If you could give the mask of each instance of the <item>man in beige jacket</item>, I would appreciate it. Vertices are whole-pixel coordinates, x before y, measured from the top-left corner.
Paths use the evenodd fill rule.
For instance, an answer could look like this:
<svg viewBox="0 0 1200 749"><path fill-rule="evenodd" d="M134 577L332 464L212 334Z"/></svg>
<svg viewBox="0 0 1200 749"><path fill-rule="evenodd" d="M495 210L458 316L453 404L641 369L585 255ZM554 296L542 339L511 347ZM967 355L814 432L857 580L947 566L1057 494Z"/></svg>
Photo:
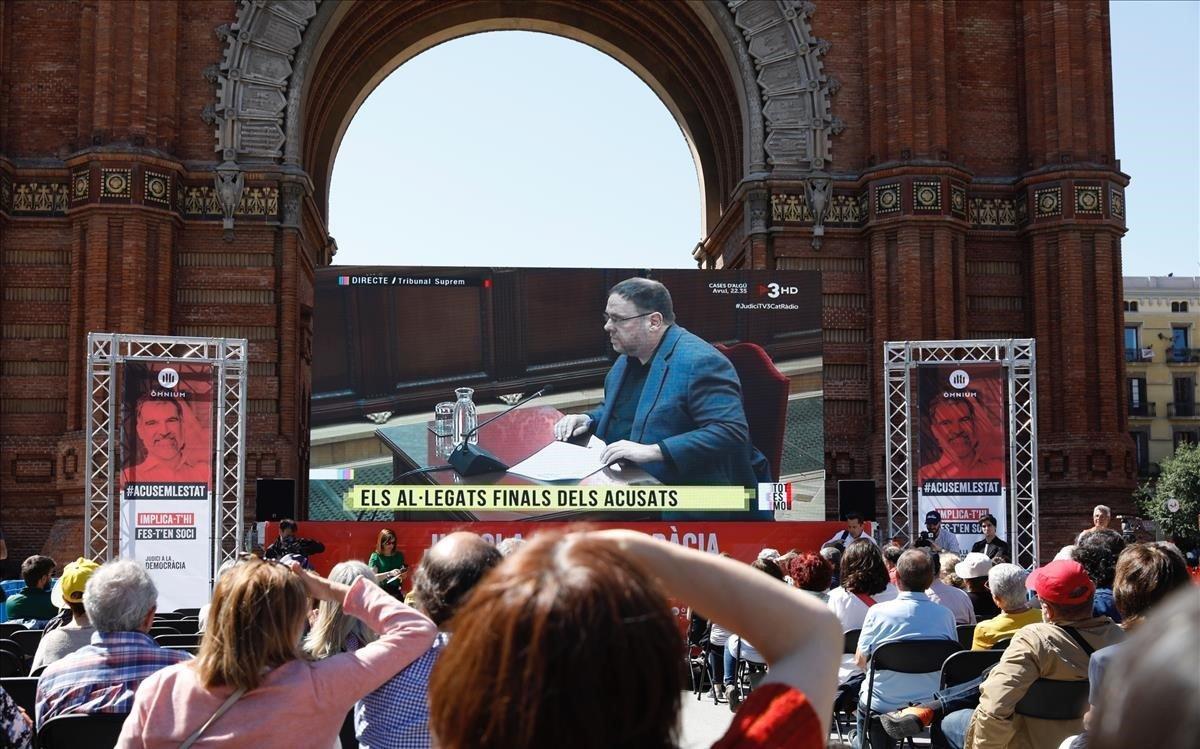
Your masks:
<svg viewBox="0 0 1200 749"><path fill-rule="evenodd" d="M941 729L951 749L1057 749L1064 739L1077 733L1082 725L1082 714L1070 720L1049 720L1016 714L1016 707L1037 679L1072 682L1087 681L1090 653L1120 641L1124 632L1107 617L1092 617L1094 586L1081 565L1073 560L1059 560L1033 571L1025 585L1036 592L1040 600L1044 622L1030 624L1018 630L998 664L982 679L939 692L932 701L883 715L883 727L891 738L914 736L942 715Z"/></svg>
<svg viewBox="0 0 1200 749"><path fill-rule="evenodd" d="M1046 720L1016 714L1016 706L1036 680L1087 681L1090 653L1123 640L1124 632L1107 617L1092 617L1094 586L1081 565L1071 560L1059 560L1035 570L1028 579L1027 586L1036 592L1042 603L1044 623L1028 625L1017 632L998 665L992 669L980 688L979 706L975 709L952 712L943 720L942 730L951 746L969 749L1056 749L1062 741L1082 729L1082 716L1069 720Z"/></svg>

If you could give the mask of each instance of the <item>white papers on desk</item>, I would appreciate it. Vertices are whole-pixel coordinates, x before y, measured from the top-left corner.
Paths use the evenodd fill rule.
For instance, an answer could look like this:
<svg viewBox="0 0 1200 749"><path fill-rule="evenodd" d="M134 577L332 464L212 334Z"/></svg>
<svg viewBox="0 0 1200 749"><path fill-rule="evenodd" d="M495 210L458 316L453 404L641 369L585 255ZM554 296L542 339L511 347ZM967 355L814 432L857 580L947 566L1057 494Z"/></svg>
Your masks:
<svg viewBox="0 0 1200 749"><path fill-rule="evenodd" d="M597 472L605 467L601 459L606 444L593 435L587 447L582 447L565 442L553 441L530 457L509 469L510 473L537 481L551 481L578 480Z"/></svg>

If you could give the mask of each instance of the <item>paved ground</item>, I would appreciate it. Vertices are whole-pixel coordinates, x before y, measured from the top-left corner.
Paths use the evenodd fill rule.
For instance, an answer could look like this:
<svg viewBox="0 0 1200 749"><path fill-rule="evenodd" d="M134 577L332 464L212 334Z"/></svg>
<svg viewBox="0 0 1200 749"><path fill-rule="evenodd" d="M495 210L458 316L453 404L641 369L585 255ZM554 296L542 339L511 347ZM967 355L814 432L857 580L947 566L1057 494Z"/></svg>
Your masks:
<svg viewBox="0 0 1200 749"><path fill-rule="evenodd" d="M686 690L683 694L683 707L681 713L682 732L680 739L680 749L709 749L727 730L732 720L733 716L726 702L714 705L711 695L697 701L694 693Z"/></svg>
<svg viewBox="0 0 1200 749"><path fill-rule="evenodd" d="M727 703L723 702L715 706L710 695L697 702L694 692L687 691L683 694L683 704L681 714L682 731L679 745L680 749L709 749L725 732L731 723L733 716ZM836 734L831 734L829 747L845 746L837 742Z"/></svg>

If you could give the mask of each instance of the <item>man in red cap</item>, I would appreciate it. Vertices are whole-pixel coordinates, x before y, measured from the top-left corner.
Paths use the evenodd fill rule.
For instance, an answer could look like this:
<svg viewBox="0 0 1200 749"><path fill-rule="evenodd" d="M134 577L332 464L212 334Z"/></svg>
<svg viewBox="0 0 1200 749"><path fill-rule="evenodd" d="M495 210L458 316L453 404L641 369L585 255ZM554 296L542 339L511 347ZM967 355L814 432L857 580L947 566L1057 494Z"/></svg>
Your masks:
<svg viewBox="0 0 1200 749"><path fill-rule="evenodd" d="M1091 652L1119 642L1125 633L1107 617L1092 617L1094 585L1080 564L1073 560L1057 560L1034 571L1025 583L1040 599L1044 622L1031 624L1018 630L998 664L987 675L979 687L978 708L961 710L963 696L956 689L952 701L941 695L931 703L888 714L882 722L890 736L912 735L931 722L938 713L946 715L940 725L948 746L954 749L1054 749L1082 728L1082 712L1077 720L1047 720L1016 714L1016 706L1037 679L1061 681L1086 681Z"/></svg>

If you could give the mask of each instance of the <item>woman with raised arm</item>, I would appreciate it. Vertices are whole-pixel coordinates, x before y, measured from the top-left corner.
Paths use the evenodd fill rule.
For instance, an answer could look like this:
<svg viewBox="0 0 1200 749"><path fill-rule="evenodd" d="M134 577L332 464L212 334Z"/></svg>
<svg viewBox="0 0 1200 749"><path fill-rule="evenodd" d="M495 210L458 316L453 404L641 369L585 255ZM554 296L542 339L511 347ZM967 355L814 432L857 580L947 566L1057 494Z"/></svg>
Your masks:
<svg viewBox="0 0 1200 749"><path fill-rule="evenodd" d="M481 582L454 620L454 633L433 672L430 685L431 729L441 749L508 749L646 747L665 749L676 746L683 679L680 668L684 642L665 597L681 600L705 616L752 640L771 667L763 683L742 705L730 729L714 747L785 746L800 749L824 747L831 713L841 635L837 620L820 601L742 563L660 541L634 531L610 530L571 534L552 531L539 534L517 555L507 559Z"/></svg>
<svg viewBox="0 0 1200 749"><path fill-rule="evenodd" d="M206 632L196 658L153 673L138 687L130 716L124 723L117 747L159 749L251 746L261 749L293 749L298 746L320 748L333 747L346 715L357 700L374 690L429 649L437 628L423 615L395 600L367 578L358 578L350 585L334 582L302 569L297 562L289 566L250 556L221 577L215 589ZM361 619L379 638L353 652L338 653L319 661L309 661L299 647L311 599L340 602L346 614Z"/></svg>

